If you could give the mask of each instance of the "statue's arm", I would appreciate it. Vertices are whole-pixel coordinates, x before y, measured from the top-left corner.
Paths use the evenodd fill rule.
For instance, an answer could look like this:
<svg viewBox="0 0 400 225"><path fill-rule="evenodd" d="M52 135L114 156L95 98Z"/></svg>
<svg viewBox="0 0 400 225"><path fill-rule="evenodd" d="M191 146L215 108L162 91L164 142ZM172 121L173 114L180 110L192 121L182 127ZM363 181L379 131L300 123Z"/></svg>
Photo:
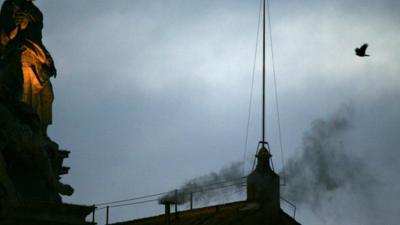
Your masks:
<svg viewBox="0 0 400 225"><path fill-rule="evenodd" d="M36 20L32 14L31 16L31 13L27 11L22 9L12 1L9 0L4 2L1 8L0 15L0 22L2 29L3 30L5 34L9 35L16 30L21 29L23 30L26 29L29 23Z"/></svg>
<svg viewBox="0 0 400 225"><path fill-rule="evenodd" d="M15 20L14 17L15 8L13 3L10 1L5 1L2 6L1 8L0 15L0 25L2 30L8 35L16 26Z"/></svg>

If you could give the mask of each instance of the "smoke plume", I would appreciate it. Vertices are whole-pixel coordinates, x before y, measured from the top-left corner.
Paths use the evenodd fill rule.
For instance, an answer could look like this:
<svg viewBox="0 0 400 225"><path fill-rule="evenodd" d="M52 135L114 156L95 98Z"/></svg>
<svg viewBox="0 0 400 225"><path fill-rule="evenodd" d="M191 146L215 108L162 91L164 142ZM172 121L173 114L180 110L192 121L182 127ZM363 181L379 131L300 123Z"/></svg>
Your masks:
<svg viewBox="0 0 400 225"><path fill-rule="evenodd" d="M303 209L309 207L313 212L318 211L317 215L326 216L324 210L328 210L330 214L335 213L335 218L345 217L349 219L361 215L367 220L366 224L372 224L373 219L370 215L375 215L377 201L375 203L377 180L371 172L364 158L357 157L354 153L354 149L349 148L353 135L351 131L354 126L353 121L354 116L353 109L347 106L342 106L337 112L325 119L317 119L312 122L309 130L304 133L300 150L298 154L290 158L281 172L281 178L285 177L286 185L281 187L282 196L297 205L303 205ZM216 173L212 173L188 181L176 192L172 192L162 197L159 202L166 202L184 204L190 201L190 193L193 193L193 201L207 204L211 201L230 200L237 194L242 197L245 192L245 179L242 175L242 162L235 162ZM350 213L355 215L348 215L347 209ZM342 205L346 206L339 209Z"/></svg>
<svg viewBox="0 0 400 225"><path fill-rule="evenodd" d="M221 198L229 198L233 195L242 191L245 183L245 179L242 173L243 164L240 162L235 162L228 166L223 168L218 172L214 172L207 175L201 176L190 180L180 187L176 192L172 192L164 196L160 199L160 203L164 203L166 202L182 204L188 203L192 197L193 202L200 202L207 203L210 201L214 201L221 200Z"/></svg>
<svg viewBox="0 0 400 225"><path fill-rule="evenodd" d="M283 195L296 204L303 203L309 204L314 208L319 207L322 200L331 198L336 193L348 189L352 190L358 193L369 191L365 188L374 183L374 178L369 172L364 162L351 154L351 150L346 148L347 134L352 127L352 122L353 110L348 107L344 106L328 119L318 119L312 122L310 130L303 135L301 153L289 159L281 174L287 176L287 186L283 188Z"/></svg>

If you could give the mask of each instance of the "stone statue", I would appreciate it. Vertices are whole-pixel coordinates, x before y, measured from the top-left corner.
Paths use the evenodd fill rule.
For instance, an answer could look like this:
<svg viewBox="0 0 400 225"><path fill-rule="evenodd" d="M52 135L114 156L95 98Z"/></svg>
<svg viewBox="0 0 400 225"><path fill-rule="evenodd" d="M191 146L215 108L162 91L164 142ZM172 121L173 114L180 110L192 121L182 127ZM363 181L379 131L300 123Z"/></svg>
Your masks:
<svg viewBox="0 0 400 225"><path fill-rule="evenodd" d="M53 89L49 78L56 75L56 71L52 57L42 43L43 16L40 10L33 4L32 0L5 0L0 11L0 142L0 199L13 200L61 202L60 195L72 195L73 189L68 185L62 184L59 180L61 175L68 173L68 167L62 167L63 159L67 157L69 152L58 148L58 145L47 136L47 126L52 123L52 113Z"/></svg>
<svg viewBox="0 0 400 225"><path fill-rule="evenodd" d="M20 95L20 100L25 103L31 106L38 115L41 121L41 130L45 135L47 132L47 126L52 123L52 103L54 98L53 93L53 89L49 78L56 75L56 71L53 60L50 54L44 46L42 42L43 15L39 9L33 4L32 0L6 0L3 4L0 14L0 20L2 31L2 44L7 47L12 49L17 47L21 52L20 58L22 71L22 81L23 83Z"/></svg>

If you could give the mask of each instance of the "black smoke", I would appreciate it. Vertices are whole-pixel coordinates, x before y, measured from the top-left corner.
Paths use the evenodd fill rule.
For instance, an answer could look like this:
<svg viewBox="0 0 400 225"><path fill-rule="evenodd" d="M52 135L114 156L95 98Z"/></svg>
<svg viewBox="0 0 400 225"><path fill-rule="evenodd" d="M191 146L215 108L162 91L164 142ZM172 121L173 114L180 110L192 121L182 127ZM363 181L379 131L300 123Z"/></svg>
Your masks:
<svg viewBox="0 0 400 225"><path fill-rule="evenodd" d="M364 157L360 157L357 153L366 154L365 150L360 147L360 139L354 140L356 130L360 130L356 112L349 106L342 106L339 110L327 117L314 120L311 124L309 130L304 132L301 145L297 154L290 158L280 173L281 179L285 178L285 185L281 187L281 196L298 206L300 210L309 209L313 212L317 212L313 216L321 215L323 221L331 216L347 221L353 220L358 221L358 217L363 217L365 224L374 224L370 221L376 221L383 217L376 216L376 210L383 205L376 200L381 181L375 172L371 170L370 162ZM241 178L243 163L236 162L216 173L212 173L190 180L179 188L177 194L173 191L159 200L172 202L177 201L180 205L190 201L190 193L193 192L193 201L207 203L211 201L232 200L236 194L243 198L245 191L245 178ZM362 131L361 136L367 138Z"/></svg>
<svg viewBox="0 0 400 225"><path fill-rule="evenodd" d="M235 194L240 193L244 190L245 180L242 173L243 166L242 162L235 162L228 166L223 168L217 172L213 172L207 175L201 176L190 180L184 183L177 191L173 191L168 194L164 196L160 199L160 203L164 203L166 202L182 204L188 203L192 198L193 202L198 203L208 203L211 201L220 201L224 199L228 199Z"/></svg>
<svg viewBox="0 0 400 225"><path fill-rule="evenodd" d="M342 106L338 111L329 117L324 119L318 119L312 122L310 130L304 133L301 150L298 154L289 159L281 174L286 177L287 185L282 187L283 195L290 200L297 204L309 204L313 209L320 208L321 204L327 200L338 197L338 193L345 191L351 191L367 197L371 188L376 182L375 177L371 174L365 161L352 154L353 149L349 149L350 133L354 125L352 122L355 115L353 109L348 106Z"/></svg>

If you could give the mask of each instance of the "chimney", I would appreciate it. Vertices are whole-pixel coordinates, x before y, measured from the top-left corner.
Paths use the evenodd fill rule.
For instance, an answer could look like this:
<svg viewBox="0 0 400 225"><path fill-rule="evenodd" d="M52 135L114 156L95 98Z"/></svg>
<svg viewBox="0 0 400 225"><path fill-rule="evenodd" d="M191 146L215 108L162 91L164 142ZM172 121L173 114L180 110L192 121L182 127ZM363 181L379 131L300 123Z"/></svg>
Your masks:
<svg viewBox="0 0 400 225"><path fill-rule="evenodd" d="M258 152L256 156L257 160L257 164L255 170L251 172L247 179L247 201L256 202L260 203L261 206L267 209L272 211L280 209L280 183L279 176L271 169L270 165L270 161L271 155L264 145Z"/></svg>
<svg viewBox="0 0 400 225"><path fill-rule="evenodd" d="M160 203L165 205L165 223L166 225L170 225L171 217L170 211L170 207L171 203L167 201Z"/></svg>
<svg viewBox="0 0 400 225"><path fill-rule="evenodd" d="M169 225L171 222L171 205L174 205L175 207L175 220L177 220L179 216L178 211L178 205L179 201L178 196L178 190L175 190L173 195L171 195L171 193L159 199L159 204L161 204L165 206L165 211L166 225Z"/></svg>

